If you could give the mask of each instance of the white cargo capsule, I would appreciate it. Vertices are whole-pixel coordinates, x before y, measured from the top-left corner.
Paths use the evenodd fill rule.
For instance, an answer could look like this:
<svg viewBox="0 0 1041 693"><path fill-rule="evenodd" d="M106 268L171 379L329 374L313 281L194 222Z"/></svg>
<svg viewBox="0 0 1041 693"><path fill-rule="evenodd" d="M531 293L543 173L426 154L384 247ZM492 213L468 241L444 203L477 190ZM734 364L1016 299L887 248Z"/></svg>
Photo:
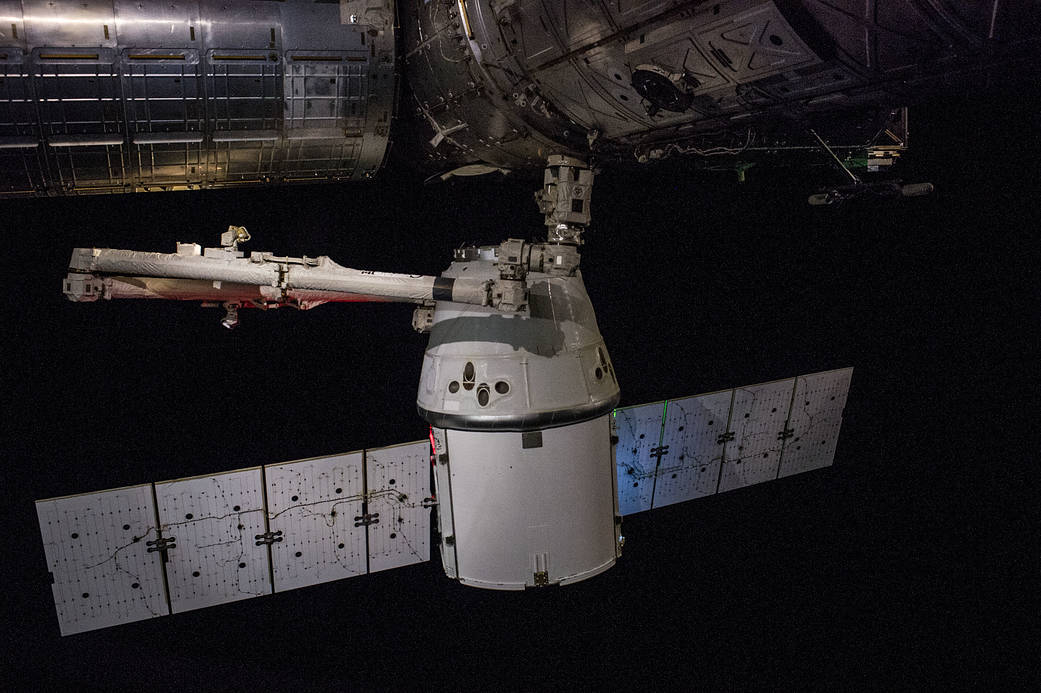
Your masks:
<svg viewBox="0 0 1041 693"><path fill-rule="evenodd" d="M442 561L447 575L467 585L505 590L574 582L593 576L611 567L621 551L609 416L619 399L619 386L579 272L570 276L528 271L526 278L528 310L506 314L495 308L440 300L436 303L418 391L418 411L432 426ZM442 276L447 279L499 279L495 248L471 249L470 259L454 262Z"/></svg>

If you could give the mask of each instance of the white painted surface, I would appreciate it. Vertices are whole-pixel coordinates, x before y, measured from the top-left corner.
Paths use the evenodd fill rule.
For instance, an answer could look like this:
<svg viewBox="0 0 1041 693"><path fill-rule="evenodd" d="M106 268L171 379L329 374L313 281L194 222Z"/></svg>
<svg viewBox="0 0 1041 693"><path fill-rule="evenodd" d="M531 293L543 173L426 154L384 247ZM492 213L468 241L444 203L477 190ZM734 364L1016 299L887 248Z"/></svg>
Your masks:
<svg viewBox="0 0 1041 693"><path fill-rule="evenodd" d="M159 553L148 552L146 542L156 539L155 508L150 484L38 501L36 505L48 568L53 577L52 590L61 632L63 636L168 614Z"/></svg>
<svg viewBox="0 0 1041 693"><path fill-rule="evenodd" d="M170 550L166 567L172 612L177 613L271 593L268 547L255 545L255 536L265 531L261 471L260 467L250 469L164 482L155 483L159 516L164 537L176 537L176 548Z"/></svg>
<svg viewBox="0 0 1041 693"><path fill-rule="evenodd" d="M447 431L455 552L460 582L485 588L515 590L534 585L536 572L545 571L548 584L575 582L592 576L614 565L616 542L614 531L614 488L610 446L609 414L590 421L540 431L542 445L524 447L524 434L517 432L489 432Z"/></svg>
<svg viewBox="0 0 1041 693"><path fill-rule="evenodd" d="M450 471L448 461L446 435L447 429L432 428L432 432L435 457L434 473L435 489L435 495L437 503L438 532L440 536L440 543L439 548L442 561L442 565L446 575L451 578L458 578L456 559Z"/></svg>
<svg viewBox="0 0 1041 693"><path fill-rule="evenodd" d="M424 499L430 495L430 444L428 439L389 447L365 451L369 515L379 513L379 522L369 525L369 571L374 572L429 561L430 510L422 505Z"/></svg>
<svg viewBox="0 0 1041 693"><path fill-rule="evenodd" d="M366 542L365 527L355 527L355 518L361 514L364 494L363 481L363 452L344 454L265 466L269 523L270 531L282 531L282 541L270 545L275 591L283 591L366 574Z"/></svg>

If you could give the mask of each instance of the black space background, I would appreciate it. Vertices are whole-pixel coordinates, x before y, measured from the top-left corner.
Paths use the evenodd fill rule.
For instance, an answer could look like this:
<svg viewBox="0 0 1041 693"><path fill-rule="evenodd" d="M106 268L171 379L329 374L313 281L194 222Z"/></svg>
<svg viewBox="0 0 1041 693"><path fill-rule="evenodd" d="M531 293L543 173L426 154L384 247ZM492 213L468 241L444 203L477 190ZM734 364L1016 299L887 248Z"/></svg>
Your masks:
<svg viewBox="0 0 1041 693"><path fill-rule="evenodd" d="M238 330L222 330L216 309L133 301L76 306L58 290L72 246L172 251L177 240L212 244L230 222L250 228L253 250L329 256L350 267L437 274L460 243L542 236L530 181L466 180L422 188L391 171L376 184L3 202L0 211L3 240L3 522L0 534L4 606L0 651L6 682L65 688L202 690L285 689L778 689L974 688L1037 681L1037 462L1039 296L1037 288L1041 124L1037 89L998 91L928 103L912 111L911 179L936 183L933 197L821 211L804 203L821 171L758 167L741 186L724 175L694 175L679 166L606 172L598 178L583 270L628 405L851 365L855 371L834 468L627 518L625 554L615 569L567 589L501 594L459 586L443 576L438 558L428 564L60 639L33 504L41 498L415 440L426 434L413 405L425 338L411 332L408 305L327 305L312 311L245 311Z"/></svg>

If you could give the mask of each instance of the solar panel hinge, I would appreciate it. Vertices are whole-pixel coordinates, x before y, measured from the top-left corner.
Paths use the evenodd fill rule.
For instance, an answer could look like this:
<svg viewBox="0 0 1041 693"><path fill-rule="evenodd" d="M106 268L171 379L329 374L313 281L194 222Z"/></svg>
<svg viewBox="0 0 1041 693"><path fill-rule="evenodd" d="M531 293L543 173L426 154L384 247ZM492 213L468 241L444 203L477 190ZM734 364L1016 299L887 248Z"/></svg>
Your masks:
<svg viewBox="0 0 1041 693"><path fill-rule="evenodd" d="M354 527L367 526L379 523L379 512L375 513L366 513L359 516L355 516L354 521Z"/></svg>
<svg viewBox="0 0 1041 693"><path fill-rule="evenodd" d="M443 465L448 464L449 458L448 453L442 453L437 456L438 462Z"/></svg>
<svg viewBox="0 0 1041 693"><path fill-rule="evenodd" d="M158 536L156 540L145 541L148 548L145 550L150 553L153 552L160 552L165 562L167 555L166 553L169 549L176 548L176 538L174 537L163 538L162 536Z"/></svg>
<svg viewBox="0 0 1041 693"><path fill-rule="evenodd" d="M282 542L284 538L281 529L273 532L269 531L255 535L255 546L270 545L277 542Z"/></svg>
<svg viewBox="0 0 1041 693"><path fill-rule="evenodd" d="M534 586L539 587L546 586L549 584L548 571L538 571L533 574L533 578Z"/></svg>
<svg viewBox="0 0 1041 693"><path fill-rule="evenodd" d="M435 497L428 497L423 499L421 503L422 507L427 508L433 507L438 505L438 502Z"/></svg>
<svg viewBox="0 0 1041 693"><path fill-rule="evenodd" d="M665 445L658 447L652 447L650 450L650 456L658 458L659 463L662 456L668 454L669 450L669 445Z"/></svg>
<svg viewBox="0 0 1041 693"><path fill-rule="evenodd" d="M788 428L787 427L778 433L777 440L786 440L794 436L794 429Z"/></svg>
<svg viewBox="0 0 1041 693"><path fill-rule="evenodd" d="M727 442L733 441L735 438L735 432L731 431L727 431L726 433L720 435L717 439L716 443L721 445Z"/></svg>

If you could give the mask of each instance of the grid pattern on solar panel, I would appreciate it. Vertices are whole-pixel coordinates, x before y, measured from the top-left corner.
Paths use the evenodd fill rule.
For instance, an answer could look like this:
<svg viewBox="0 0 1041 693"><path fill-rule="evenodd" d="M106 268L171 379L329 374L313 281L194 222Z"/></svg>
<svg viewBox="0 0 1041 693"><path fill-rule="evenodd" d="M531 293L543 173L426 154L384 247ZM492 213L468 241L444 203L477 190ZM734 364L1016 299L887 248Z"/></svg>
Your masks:
<svg viewBox="0 0 1041 693"><path fill-rule="evenodd" d="M369 571L374 572L429 561L429 511L422 505L430 487L430 441L424 440L396 446L366 451L366 476L368 488L368 514L379 513L379 521L369 526Z"/></svg>
<svg viewBox="0 0 1041 693"><path fill-rule="evenodd" d="M284 591L359 575L366 573L366 528L356 525L355 518L361 515L364 497L363 452L315 458L265 467L270 532L281 532L281 540L270 545L275 591Z"/></svg>
<svg viewBox="0 0 1041 693"><path fill-rule="evenodd" d="M619 514L624 516L651 509L657 458L652 456L652 451L659 446L665 403L660 402L615 410L614 420L615 433L618 439L615 449Z"/></svg>
<svg viewBox="0 0 1041 693"><path fill-rule="evenodd" d="M169 614L163 586L159 553L148 551L148 542L156 538L155 508L150 484L38 501L36 505L48 568L53 578L52 589L62 636Z"/></svg>
<svg viewBox="0 0 1041 693"><path fill-rule="evenodd" d="M267 547L256 545L255 537L265 531L261 468L252 469L157 483L155 487L160 521L164 536L176 538L176 548L167 552L168 558L165 564L172 612L177 613L271 593L270 574Z"/></svg>
<svg viewBox="0 0 1041 693"><path fill-rule="evenodd" d="M779 436L785 427L795 381L794 377L787 380L735 388L728 433L733 432L733 439L726 441L723 464L718 493L773 480L777 477L783 441Z"/></svg>
<svg viewBox="0 0 1041 693"><path fill-rule="evenodd" d="M847 368L801 376L797 378L792 408L788 424L791 434L785 443L778 476L783 477L831 465L834 458L845 405L852 375L852 368Z"/></svg>
<svg viewBox="0 0 1041 693"><path fill-rule="evenodd" d="M661 447L668 452L661 458L654 487L653 507L657 508L716 493L722 460L724 440L733 390L719 392L668 401L666 410Z"/></svg>
<svg viewBox="0 0 1041 693"><path fill-rule="evenodd" d="M832 465L853 368L845 368L684 398L616 410L614 421L618 442L615 450L619 513L627 515ZM653 433L658 416L662 416L660 443Z"/></svg>

